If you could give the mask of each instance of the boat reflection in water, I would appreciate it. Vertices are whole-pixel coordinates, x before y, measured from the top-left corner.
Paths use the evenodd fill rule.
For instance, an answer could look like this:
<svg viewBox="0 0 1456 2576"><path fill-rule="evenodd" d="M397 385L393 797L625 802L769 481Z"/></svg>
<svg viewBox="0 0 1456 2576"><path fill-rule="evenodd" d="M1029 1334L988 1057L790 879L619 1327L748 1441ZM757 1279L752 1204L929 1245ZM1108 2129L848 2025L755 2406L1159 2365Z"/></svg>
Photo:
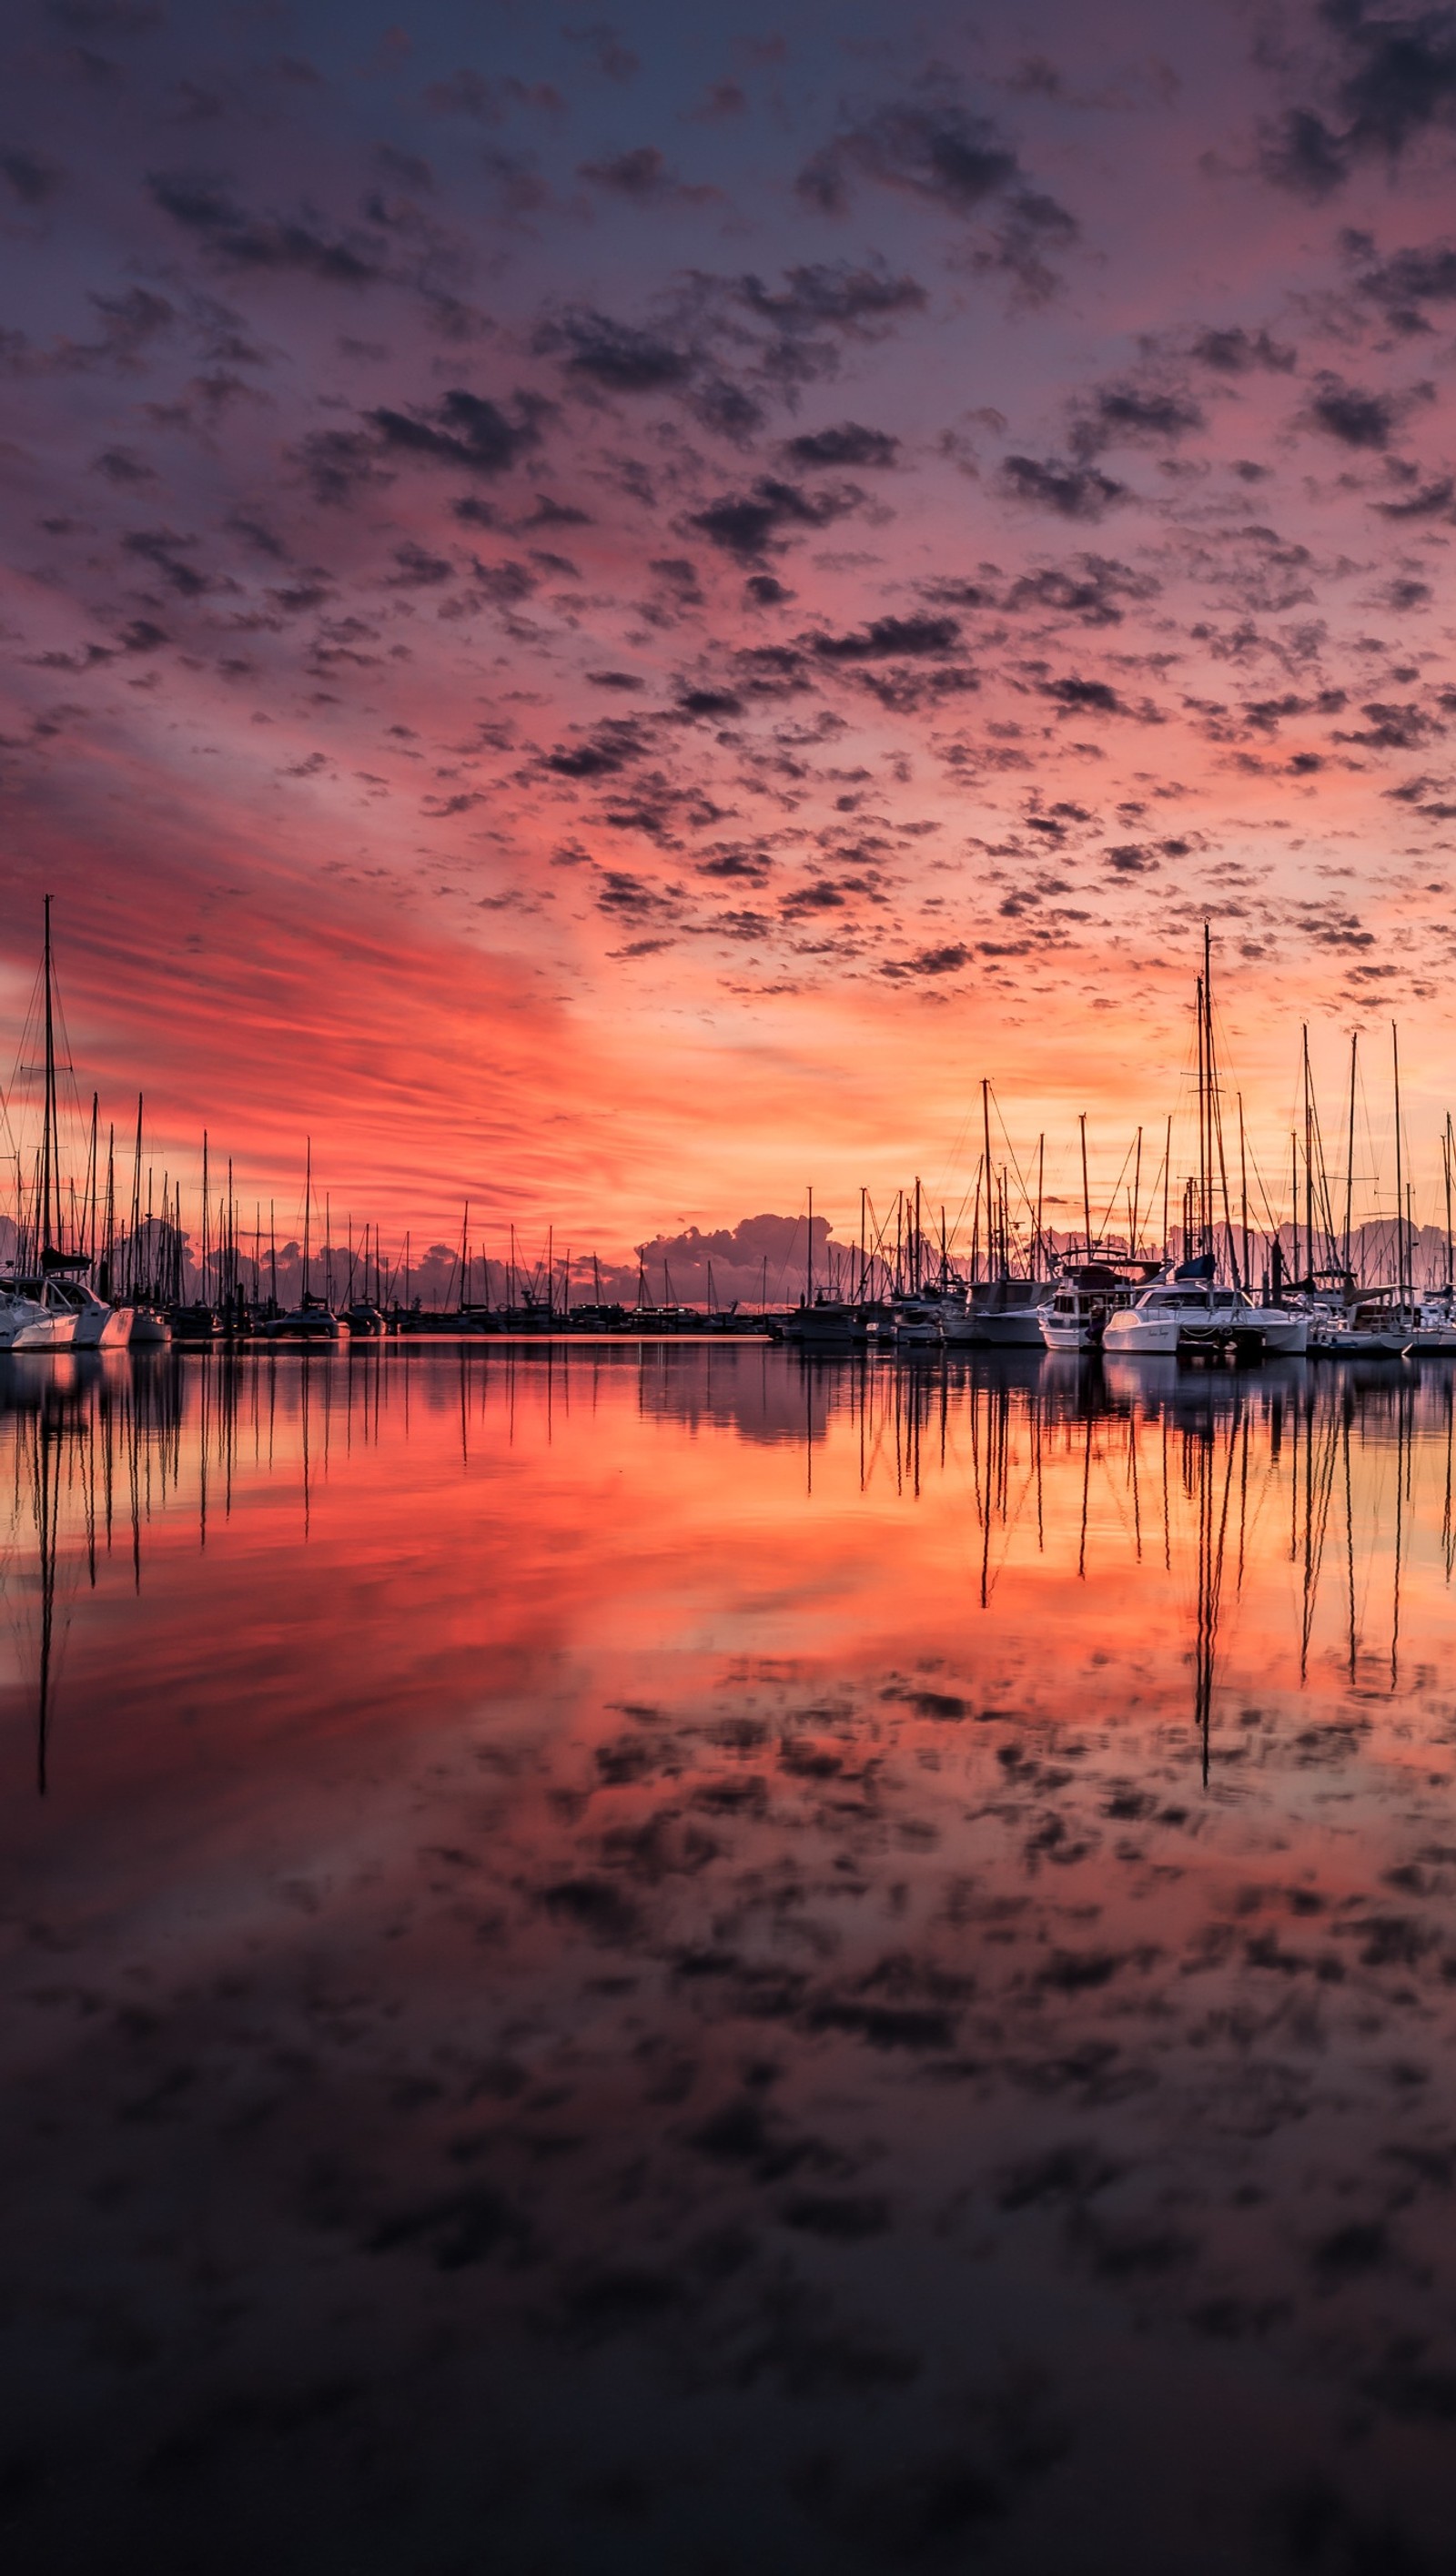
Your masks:
<svg viewBox="0 0 1456 2576"><path fill-rule="evenodd" d="M0 2334L10 2564L63 2566L700 2568L1413 2569L1449 2565L1456 2360L1456 1814L1450 1368L1212 1370L956 1351L934 1366L752 1346L378 1343L317 1353L68 1355L0 1369L7 2110L0 2141L10 2246Z"/></svg>

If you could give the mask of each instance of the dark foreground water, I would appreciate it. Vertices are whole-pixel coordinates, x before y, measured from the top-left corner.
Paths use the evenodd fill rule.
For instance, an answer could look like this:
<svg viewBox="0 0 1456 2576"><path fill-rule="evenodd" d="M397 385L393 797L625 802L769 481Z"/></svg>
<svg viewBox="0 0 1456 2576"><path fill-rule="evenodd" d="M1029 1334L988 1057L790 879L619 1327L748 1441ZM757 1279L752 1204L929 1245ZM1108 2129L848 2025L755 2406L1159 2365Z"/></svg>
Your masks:
<svg viewBox="0 0 1456 2576"><path fill-rule="evenodd" d="M1451 1374L1085 1372L1056 1362L814 1363L755 1347L470 1347L9 1369L0 1379L0 2068L0 2558L7 2570L532 2571L1147 2570L1410 2576L1456 2566L1456 1655Z"/></svg>

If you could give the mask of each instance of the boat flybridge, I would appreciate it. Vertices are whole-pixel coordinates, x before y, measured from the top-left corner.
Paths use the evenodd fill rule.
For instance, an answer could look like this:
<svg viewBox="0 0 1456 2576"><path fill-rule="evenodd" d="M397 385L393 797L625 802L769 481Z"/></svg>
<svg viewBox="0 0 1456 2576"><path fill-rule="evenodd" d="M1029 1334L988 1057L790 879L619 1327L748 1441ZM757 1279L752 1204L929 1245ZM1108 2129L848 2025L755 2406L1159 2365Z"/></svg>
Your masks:
<svg viewBox="0 0 1456 2576"><path fill-rule="evenodd" d="M1041 1338L1047 1350L1089 1353L1106 1346L1110 1325L1136 1299L1156 1265L1145 1263L1115 1267L1106 1260L1089 1259L1070 1265L1039 1312ZM1129 1268L1138 1270L1137 1278L1127 1276Z"/></svg>

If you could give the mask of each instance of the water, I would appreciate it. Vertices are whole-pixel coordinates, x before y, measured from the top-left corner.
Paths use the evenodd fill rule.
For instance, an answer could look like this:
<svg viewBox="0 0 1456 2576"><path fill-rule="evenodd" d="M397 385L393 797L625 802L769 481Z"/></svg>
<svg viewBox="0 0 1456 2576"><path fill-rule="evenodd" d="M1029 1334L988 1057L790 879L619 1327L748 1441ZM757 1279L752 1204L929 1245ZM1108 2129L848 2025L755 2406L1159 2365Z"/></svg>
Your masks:
<svg viewBox="0 0 1456 2576"><path fill-rule="evenodd" d="M754 1346L474 1346L124 1363L12 1362L0 1383L0 1852L4 1897L0 2503L10 2569L813 2571L910 2564L1024 2571L1450 2568L1456 2410L1456 1813L1451 1374L1270 1368L1249 1377L1013 1360L815 1363Z"/></svg>

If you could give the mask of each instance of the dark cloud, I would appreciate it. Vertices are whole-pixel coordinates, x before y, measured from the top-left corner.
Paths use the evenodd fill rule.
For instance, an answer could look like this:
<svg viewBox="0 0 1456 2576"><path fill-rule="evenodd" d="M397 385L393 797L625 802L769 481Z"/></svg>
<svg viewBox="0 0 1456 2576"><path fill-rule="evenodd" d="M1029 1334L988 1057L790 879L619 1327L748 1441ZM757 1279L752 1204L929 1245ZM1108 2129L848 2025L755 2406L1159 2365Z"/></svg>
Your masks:
<svg viewBox="0 0 1456 2576"><path fill-rule="evenodd" d="M607 719L582 743L557 746L543 758L543 768L556 775L579 780L615 776L645 757L648 747L636 719Z"/></svg>
<svg viewBox="0 0 1456 2576"><path fill-rule="evenodd" d="M1126 714L1131 711L1112 686L1102 681L1070 676L1043 684L1042 693L1067 713Z"/></svg>
<svg viewBox="0 0 1456 2576"><path fill-rule="evenodd" d="M947 205L966 214L1013 186L1021 176L1017 154L991 121L950 107L939 109L904 104L885 106L863 122L842 132L802 170L797 185L802 197L826 211L841 212L847 202L849 183L855 174Z"/></svg>
<svg viewBox="0 0 1456 2576"><path fill-rule="evenodd" d="M620 322L590 308L575 308L542 327L535 345L544 353L561 355L570 372L610 392L623 394L660 392L687 383L699 365L696 353L650 332Z"/></svg>
<svg viewBox="0 0 1456 2576"><path fill-rule="evenodd" d="M725 496L691 517L691 522L714 546L747 564L756 564L789 530L822 528L853 511L864 498L853 485L808 494L797 484L773 477L760 477L747 493Z"/></svg>
<svg viewBox="0 0 1456 2576"><path fill-rule="evenodd" d="M1416 750L1445 729L1434 716L1411 703L1368 702L1360 709L1367 720L1367 730L1335 733L1335 741L1375 750Z"/></svg>
<svg viewBox="0 0 1456 2576"><path fill-rule="evenodd" d="M714 124L739 116L747 110L748 102L746 94L737 81L723 79L712 84L702 102L687 114L687 121L700 124Z"/></svg>
<svg viewBox="0 0 1456 2576"><path fill-rule="evenodd" d="M847 421L837 426L797 436L787 442L785 452L798 464L805 467L887 469L895 466L901 442L890 434Z"/></svg>
<svg viewBox="0 0 1456 2576"><path fill-rule="evenodd" d="M359 235L331 237L310 220L251 216L237 206L220 181L186 174L151 173L147 183L153 201L181 227L199 237L212 257L238 270L302 272L326 282L356 287L373 284L385 273L385 259L378 245Z"/></svg>
<svg viewBox="0 0 1456 2576"><path fill-rule="evenodd" d="M378 436L361 431L329 430L308 433L290 453L292 462L301 470L317 501L328 508L348 505L362 489L392 479L380 466Z"/></svg>
<svg viewBox="0 0 1456 2576"><path fill-rule="evenodd" d="M156 481L155 470L128 448L114 447L102 451L94 460L92 470L99 473L118 486L131 487Z"/></svg>
<svg viewBox="0 0 1456 2576"><path fill-rule="evenodd" d="M166 529L151 531L133 531L123 537L122 544L125 551L150 563L172 588L185 597L197 597L210 587L207 577L184 559L196 548L197 539L177 535Z"/></svg>
<svg viewBox="0 0 1456 2576"><path fill-rule="evenodd" d="M866 181L909 195L964 220L994 214L997 220L975 264L1007 270L1029 296L1039 299L1054 285L1047 254L1067 247L1079 236L1076 220L1053 197L1029 183L1016 150L993 121L947 100L934 105L906 102L887 104L844 129L802 167L795 185L802 200L826 215L846 212L855 179Z"/></svg>
<svg viewBox="0 0 1456 2576"><path fill-rule="evenodd" d="M1426 332L1432 327L1423 307L1428 304L1448 304L1456 300L1456 247L1441 242L1399 250L1382 260L1374 259L1357 274L1357 289L1380 307L1389 325L1407 334ZM1347 236L1352 248L1365 251L1371 247L1368 236Z"/></svg>
<svg viewBox="0 0 1456 2576"><path fill-rule="evenodd" d="M738 296L752 311L786 331L830 327L861 337L904 313L925 308L927 291L909 274L892 275L884 266L840 262L798 264L785 270L780 288L772 291L752 273L738 280Z"/></svg>
<svg viewBox="0 0 1456 2576"><path fill-rule="evenodd" d="M1243 375L1259 369L1275 372L1290 372L1297 362L1297 351L1291 347L1275 342L1265 328L1253 334L1241 326L1204 329L1194 340L1190 354L1194 361L1221 375Z"/></svg>
<svg viewBox="0 0 1456 2576"><path fill-rule="evenodd" d="M683 689L678 699L678 707L685 716L695 719L718 719L735 716L742 712L742 699L731 691L706 687Z"/></svg>
<svg viewBox="0 0 1456 2576"><path fill-rule="evenodd" d="M56 167L27 149L13 147L0 152L0 171L14 193L27 206L38 206L48 201L59 187L61 175Z"/></svg>
<svg viewBox="0 0 1456 2576"><path fill-rule="evenodd" d="M1438 516L1450 510L1456 498L1456 480L1446 474L1423 484L1419 483L1400 500L1378 501L1371 504L1381 515L1394 520L1408 520Z"/></svg>
<svg viewBox="0 0 1456 2576"><path fill-rule="evenodd" d="M1090 465L1014 454L1004 458L998 474L999 486L1008 497L1070 519L1097 521L1110 508L1127 497L1127 487Z"/></svg>
<svg viewBox="0 0 1456 2576"><path fill-rule="evenodd" d="M1444 5L1403 16L1370 7L1369 0L1324 0L1317 16L1333 43L1326 80L1326 105L1299 104L1263 136L1263 167L1272 180L1316 200L1338 189L1367 160L1395 163L1412 143L1433 128L1448 128L1456 114L1456 13Z"/></svg>
<svg viewBox="0 0 1456 2576"><path fill-rule="evenodd" d="M884 976L896 980L908 977L937 977L961 971L970 961L971 952L964 944L952 943L921 951L918 955L900 960L886 962L879 970Z"/></svg>
<svg viewBox="0 0 1456 2576"><path fill-rule="evenodd" d="M819 659L838 663L856 663L945 654L959 646L961 630L958 621L950 617L888 616L875 620L865 629L840 635L820 634L812 638L811 649Z"/></svg>
<svg viewBox="0 0 1456 2576"><path fill-rule="evenodd" d="M437 114L458 114L492 127L499 125L514 108L527 107L557 114L564 104L559 92L547 83L527 84L512 76L490 77L464 66L444 80L431 84L424 93L425 105Z"/></svg>
<svg viewBox="0 0 1456 2576"><path fill-rule="evenodd" d="M450 465L487 477L504 473L540 443L541 403L519 392L513 397L514 417L492 400L458 387L446 393L431 415L408 414L380 406L368 416L387 449Z"/></svg>
<svg viewBox="0 0 1456 2576"><path fill-rule="evenodd" d="M712 186L687 184L668 165L662 152L655 146L643 145L622 152L609 159L580 164L578 175L605 192L641 204L701 204L720 199L721 192Z"/></svg>
<svg viewBox="0 0 1456 2576"><path fill-rule="evenodd" d="M1206 425L1202 408L1189 393L1175 389L1142 387L1128 382L1096 387L1077 404L1070 442L1079 460L1086 461L1112 444L1166 444Z"/></svg>
<svg viewBox="0 0 1456 2576"><path fill-rule="evenodd" d="M1306 415L1311 424L1350 449L1381 450L1389 446L1400 417L1401 406L1391 394L1373 392L1347 384L1330 370L1321 372L1309 401Z"/></svg>
<svg viewBox="0 0 1456 2576"><path fill-rule="evenodd" d="M607 79L620 84L631 80L640 68L640 60L609 22L597 21L584 28L566 28L562 31L568 42L582 49L596 67Z"/></svg>
<svg viewBox="0 0 1456 2576"><path fill-rule="evenodd" d="M1161 587L1153 576L1135 573L1130 567L1114 559L1087 554L1078 558L1074 568L1048 567L1017 577L1000 604L1010 613L1044 612L1057 617L1075 617L1083 624L1097 628L1122 622L1125 602L1143 603L1157 596Z"/></svg>

